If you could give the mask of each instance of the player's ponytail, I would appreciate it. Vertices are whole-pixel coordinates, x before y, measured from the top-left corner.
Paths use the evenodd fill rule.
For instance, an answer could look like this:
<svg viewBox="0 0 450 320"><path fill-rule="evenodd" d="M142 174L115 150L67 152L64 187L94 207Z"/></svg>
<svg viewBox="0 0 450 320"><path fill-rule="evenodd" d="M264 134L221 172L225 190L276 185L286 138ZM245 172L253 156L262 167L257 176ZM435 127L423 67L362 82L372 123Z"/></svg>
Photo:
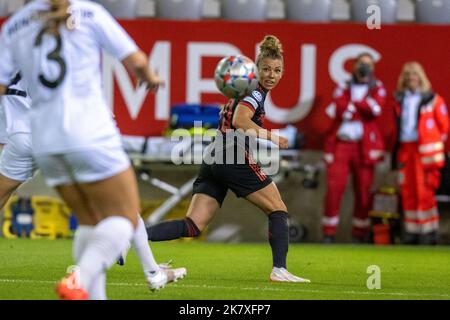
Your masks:
<svg viewBox="0 0 450 320"><path fill-rule="evenodd" d="M63 24L67 25L67 23L72 14L69 13L70 1L68 0L48 0L50 6L50 10L43 12L45 21L43 30L45 30L45 33L52 34L59 34L59 27Z"/></svg>
<svg viewBox="0 0 450 320"><path fill-rule="evenodd" d="M283 61L283 52L282 45L280 41L276 36L270 35L266 35L263 40L260 44L259 46L260 52L258 56L256 61L257 67L261 61L266 58L277 59Z"/></svg>

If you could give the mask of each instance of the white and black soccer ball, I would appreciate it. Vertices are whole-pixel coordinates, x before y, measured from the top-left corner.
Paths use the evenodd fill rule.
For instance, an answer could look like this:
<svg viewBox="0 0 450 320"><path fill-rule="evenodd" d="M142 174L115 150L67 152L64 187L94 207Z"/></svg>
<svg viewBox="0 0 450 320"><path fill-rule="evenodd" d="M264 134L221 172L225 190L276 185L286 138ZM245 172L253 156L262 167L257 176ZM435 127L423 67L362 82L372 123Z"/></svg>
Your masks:
<svg viewBox="0 0 450 320"><path fill-rule="evenodd" d="M222 94L229 98L240 98L249 94L257 88L259 79L257 67L251 59L242 55L235 56L229 56L222 59L217 65L215 71L215 82L217 87Z"/></svg>

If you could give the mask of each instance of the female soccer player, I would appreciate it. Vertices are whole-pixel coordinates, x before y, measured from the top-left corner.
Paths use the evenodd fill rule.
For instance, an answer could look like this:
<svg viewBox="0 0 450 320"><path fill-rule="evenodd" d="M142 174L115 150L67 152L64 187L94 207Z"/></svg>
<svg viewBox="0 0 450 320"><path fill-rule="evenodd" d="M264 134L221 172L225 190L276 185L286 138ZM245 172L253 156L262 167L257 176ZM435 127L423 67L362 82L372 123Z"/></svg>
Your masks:
<svg viewBox="0 0 450 320"><path fill-rule="evenodd" d="M34 160L32 156L31 139L28 112L30 107L31 101L23 85L20 73L17 73L7 88L5 95L2 99L0 109L0 132L3 137L1 142L4 146L0 158L0 210L4 207L13 192L24 182L32 178L37 168Z"/></svg>
<svg viewBox="0 0 450 320"><path fill-rule="evenodd" d="M293 275L286 270L286 260L288 249L288 238L287 209L276 186L271 179L265 175L251 157L248 143L241 139L227 138L228 130L242 130L254 136L272 141L281 148L287 148L287 139L276 135L261 127L265 113L264 108L265 97L270 90L276 87L283 74L284 63L281 42L274 36L266 36L260 45L260 52L256 61L260 76L258 88L242 99L230 99L222 110L218 138L214 141L215 159L222 157L225 161L228 154L235 152L237 156L240 152L244 155L245 163L225 163L202 164L198 177L194 183L193 197L185 219L163 222L147 229L150 240L155 241L171 240L183 237L194 237L199 236L201 232L210 222L221 205L229 188L239 197L242 197L259 207L269 218L269 241L272 249L273 261L273 267L270 277L270 281L305 282L310 280L300 278ZM220 148L218 141L220 136L224 138ZM240 157L232 156L233 161Z"/></svg>
<svg viewBox="0 0 450 320"><path fill-rule="evenodd" d="M14 191L23 183L31 179L36 171L37 167L33 158L31 143L31 134L29 112L31 101L21 77L18 72L8 87L5 95L2 100L0 110L0 143L4 145L0 158L0 209L2 209ZM143 219L138 214L138 230L134 233L131 244L137 253L143 268L146 278L152 279L152 272L157 272L158 268L154 262L153 256L149 246ZM73 252L75 261L79 260L84 241L89 241L81 235L87 234L88 238L98 220L95 213L83 213L84 220L79 225L75 234ZM105 277L103 276L96 281L89 293L90 300L102 300L106 299L104 288ZM186 271L183 267L169 270L174 273L174 278L182 277ZM154 283L149 280L150 287L154 288Z"/></svg>
<svg viewBox="0 0 450 320"><path fill-rule="evenodd" d="M100 54L103 49L124 63L153 92L163 83L149 68L146 56L113 18L99 5L91 2L74 0L36 0L29 3L6 21L2 29L0 60L0 94L4 93L15 70L20 70L33 101L30 113L33 151L34 157L48 184L55 187L64 200L75 212L80 224L86 224L93 219L100 221L93 229L81 231L74 246L78 267L57 285L57 292L62 299L87 299L90 293L98 289L99 281L104 292L104 272L110 267L125 248L135 232L146 232L143 223L138 224L139 201L135 177L128 158L123 150L119 134L102 94L101 85ZM153 260L154 267L147 278L151 287L157 289L176 277L172 271L161 270Z"/></svg>

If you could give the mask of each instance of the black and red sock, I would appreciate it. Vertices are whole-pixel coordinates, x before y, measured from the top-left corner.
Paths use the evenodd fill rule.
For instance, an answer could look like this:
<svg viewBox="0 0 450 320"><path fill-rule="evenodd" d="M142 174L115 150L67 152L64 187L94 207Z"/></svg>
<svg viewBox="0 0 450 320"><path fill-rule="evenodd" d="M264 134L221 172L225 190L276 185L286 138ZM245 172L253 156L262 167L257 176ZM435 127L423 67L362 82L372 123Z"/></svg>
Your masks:
<svg viewBox="0 0 450 320"><path fill-rule="evenodd" d="M200 236L201 232L194 222L188 217L184 218L186 219L166 221L147 228L148 239L151 241L161 241L172 240L177 239L183 237L195 237Z"/></svg>
<svg viewBox="0 0 450 320"><path fill-rule="evenodd" d="M269 228L268 232L269 238L269 242L272 249L273 261L273 266L280 268L286 268L286 261L288 250L289 237L288 222L288 213L284 211L274 211L268 216L269 222Z"/></svg>

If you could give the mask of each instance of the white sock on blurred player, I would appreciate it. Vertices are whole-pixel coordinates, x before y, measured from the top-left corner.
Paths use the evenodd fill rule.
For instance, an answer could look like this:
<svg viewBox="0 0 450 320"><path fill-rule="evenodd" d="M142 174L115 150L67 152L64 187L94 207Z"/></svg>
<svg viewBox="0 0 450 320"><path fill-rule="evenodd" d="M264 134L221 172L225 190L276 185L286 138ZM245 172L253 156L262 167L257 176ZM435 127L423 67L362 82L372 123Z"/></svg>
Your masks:
<svg viewBox="0 0 450 320"><path fill-rule="evenodd" d="M103 220L95 226L94 230L89 242L84 250L78 263L80 270L80 276L81 286L89 291L92 285L94 285L96 279L106 272L116 260L120 253L125 249L133 235L134 229L131 221L126 218L118 216L112 216Z"/></svg>
<svg viewBox="0 0 450 320"><path fill-rule="evenodd" d="M148 237L144 221L143 220L139 214L137 227L134 233L131 243L139 258L144 271L145 277L152 276L158 272L160 268L155 260L148 242Z"/></svg>
<svg viewBox="0 0 450 320"><path fill-rule="evenodd" d="M91 300L107 300L106 291L106 273L103 272L98 276L95 278L88 291L90 301Z"/></svg>
<svg viewBox="0 0 450 320"><path fill-rule="evenodd" d="M84 251L92 236L93 235L95 226L82 225L78 226L74 236L73 249L73 257L76 263L78 264ZM106 276L103 272L102 274L95 278L88 291L90 301L91 300L107 300L106 291Z"/></svg>
<svg viewBox="0 0 450 320"><path fill-rule="evenodd" d="M78 264L83 252L85 249L94 231L95 226L81 225L79 225L75 233L73 243L73 248L72 252L74 261Z"/></svg>

